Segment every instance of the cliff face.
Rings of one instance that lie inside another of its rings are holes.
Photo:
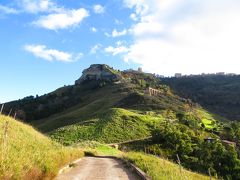
[[[75,84],[82,84],[80,83],[86,80],[100,80],[115,81],[119,81],[121,78],[121,76],[119,72],[111,68],[107,65],[103,64],[94,64],[89,67],[89,68],[84,70],[81,77],[77,80],[76,80]]]

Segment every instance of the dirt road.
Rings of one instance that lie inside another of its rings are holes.
[[[80,161],[78,162],[76,167],[69,169],[69,171],[61,174],[57,176],[56,180],[135,180],[139,179],[138,177],[125,167],[123,163],[120,161],[110,158],[87,157],[86,157],[85,157]]]

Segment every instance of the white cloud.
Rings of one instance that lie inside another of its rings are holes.
[[[98,30],[94,27],[93,27],[89,29],[93,32],[97,32]]]
[[[79,53],[75,55],[71,53],[61,51],[53,49],[50,49],[48,48],[44,45],[25,45],[24,48],[26,51],[31,53],[35,56],[39,58],[46,59],[44,60],[51,61],[56,61],[67,62],[71,62],[76,61],[82,57],[84,55],[81,53]]]
[[[35,21],[31,24],[37,25],[36,26],[52,30],[64,29],[76,26],[81,23],[83,19],[89,16],[89,12],[85,9],[84,8],[74,9],[66,9],[63,7],[61,7],[52,0],[17,0],[19,5],[23,10],[23,12],[32,13],[36,14],[39,13],[45,13],[46,15],[41,16]]]
[[[126,42],[122,41],[117,41],[116,44],[118,46],[120,46],[124,44]]]
[[[128,52],[129,50],[127,47],[123,46],[111,47],[113,46],[107,46],[109,47],[105,48],[105,52],[112,54],[114,56],[119,54],[123,54]]]
[[[16,9],[9,7],[1,5],[0,6],[0,13],[7,14],[17,14],[18,12]]]
[[[75,26],[79,24],[83,21],[83,19],[89,16],[89,15],[88,11],[83,8],[79,8],[81,9],[73,10],[66,10],[63,12],[59,13],[55,13],[40,17],[40,19],[32,23],[34,24],[34,25],[48,29],[53,30],[64,29],[69,28]]]
[[[133,21],[137,21],[138,19],[137,15],[134,13],[133,12],[130,16],[130,17]]]
[[[60,8],[51,0],[18,0],[18,3],[21,8],[22,6],[22,8],[25,12],[32,13],[37,14],[35,13],[44,12],[58,12],[62,10],[62,8]]]
[[[131,30],[131,31],[134,35],[135,36],[142,37],[152,35],[157,35],[161,33],[164,29],[163,24],[159,23],[154,20],[149,20],[147,21],[143,21],[135,25]],[[149,23],[150,22],[152,23]]]
[[[91,54],[96,54],[97,52],[102,46],[101,44],[96,44],[95,46],[91,48],[90,53]]]
[[[146,14],[149,9],[147,2],[148,3],[150,4],[155,3],[153,0],[143,1],[145,0],[123,0],[125,6],[129,8],[135,8],[135,14],[138,15],[142,15]],[[161,1],[165,1],[163,0],[158,0]]]
[[[240,1],[236,0],[231,0],[227,1],[223,0],[199,1],[185,0],[151,0],[147,1],[135,0],[123,0],[126,6],[134,9],[134,13],[138,16],[139,21],[132,26],[131,31],[135,42],[129,47],[129,51],[124,57],[125,60],[141,64],[145,70],[167,75],[171,75],[176,72],[180,72],[188,74],[194,73],[222,71],[240,73],[240,60],[240,54],[238,49],[240,40]]]
[[[112,37],[116,37],[123,36],[127,34],[127,30],[125,29],[121,31],[118,32],[115,28],[112,32]]]
[[[101,5],[97,4],[98,5],[94,5],[93,8],[94,12],[97,14],[101,14],[105,12],[105,8]]]

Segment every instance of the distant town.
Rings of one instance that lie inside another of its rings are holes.
[[[168,78],[166,77],[170,78],[173,77],[177,78],[186,77],[203,76],[236,76],[239,74],[233,73],[218,72],[216,73],[209,73],[193,74],[187,75],[180,73],[175,73],[174,76],[166,76],[157,74],[153,74],[156,76],[160,78]],[[137,70],[129,69],[128,69],[123,72],[128,72],[143,73],[143,70],[140,66]]]
[[[235,76],[239,74],[233,73],[228,73],[222,72],[218,72],[216,73],[206,73],[196,74],[184,75],[181,73],[175,73],[174,77],[178,78],[185,77],[202,76],[217,76],[215,75],[220,76]]]

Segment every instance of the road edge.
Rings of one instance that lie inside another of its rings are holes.
[[[111,156],[94,156],[92,157],[103,158],[110,158],[115,159],[121,161],[125,164],[130,167],[131,171],[132,171],[136,174],[143,180],[153,180],[148,176],[150,175],[148,175],[138,167],[127,160],[123,158],[119,157]]]
[[[83,159],[81,158],[78,159],[69,163],[63,167],[58,171],[58,175],[62,174],[62,172],[63,174],[65,170],[66,171],[68,169],[72,168],[71,164],[75,164],[81,161]]]

